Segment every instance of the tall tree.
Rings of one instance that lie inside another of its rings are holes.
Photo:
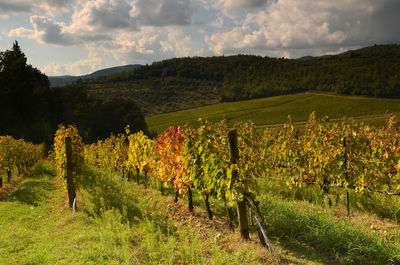
[[[13,135],[17,137],[23,137],[34,141],[38,141],[48,129],[48,102],[47,98],[49,87],[49,82],[47,76],[42,73],[37,69],[28,64],[25,56],[16,40],[12,49],[0,53],[0,111],[2,114],[0,117],[0,132]]]

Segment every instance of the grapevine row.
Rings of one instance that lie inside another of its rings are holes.
[[[11,136],[0,136],[0,189],[2,186],[2,182],[1,173],[6,172],[9,183],[11,181],[12,171],[17,168],[19,175],[23,171],[33,166],[39,159],[43,157],[44,147],[43,145],[35,145],[29,142],[27,142],[21,139],[15,139]]]
[[[114,171],[120,171],[130,179],[135,171],[138,184],[140,172],[161,182],[163,186],[172,185],[177,193],[188,196],[191,203],[191,194],[194,189],[204,198],[210,220],[213,216],[208,200],[210,196],[225,201],[228,206],[241,203],[256,206],[254,198],[258,191],[257,178],[264,176],[278,176],[290,187],[306,185],[316,185],[328,194],[331,187],[338,186],[361,193],[376,191],[394,193],[400,191],[400,132],[394,115],[389,115],[385,128],[374,128],[352,121],[340,123],[330,123],[317,119],[313,113],[304,129],[298,130],[289,122],[281,128],[268,128],[263,131],[257,131],[252,123],[240,123],[233,126],[238,137],[233,140],[238,142],[233,144],[227,133],[229,129],[226,122],[214,123],[200,120],[200,125],[198,129],[188,126],[175,126],[169,128],[155,140],[149,138],[141,132],[131,135],[128,127],[126,134],[117,135],[84,147],[85,163],[108,168]],[[236,144],[238,152],[232,149]],[[143,182],[147,185],[147,176]],[[189,203],[190,210],[194,207]]]

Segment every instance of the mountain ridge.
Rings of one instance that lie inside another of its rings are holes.
[[[99,77],[117,74],[124,72],[128,72],[133,71],[133,70],[143,66],[144,65],[136,64],[129,64],[127,65],[126,65],[111,67],[98,70],[92,73],[86,75],[76,76],[71,75],[53,76],[49,76],[50,85],[51,87],[64,86],[72,83],[80,79],[84,80],[85,79],[99,78]]]

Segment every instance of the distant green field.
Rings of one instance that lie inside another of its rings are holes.
[[[161,132],[172,125],[183,125],[187,123],[194,126],[198,125],[197,120],[199,118],[215,122],[224,119],[228,120],[228,124],[232,126],[235,122],[252,120],[256,125],[271,125],[284,123],[288,121],[288,115],[290,115],[293,122],[302,122],[307,121],[311,112],[315,111],[318,117],[322,117],[327,116],[331,119],[337,119],[345,117],[359,117],[365,122],[374,125],[381,125],[384,121],[384,114],[387,112],[400,112],[400,99],[388,99],[357,97],[328,95],[324,94],[306,93],[299,94],[280,96],[236,102],[219,104],[176,112],[157,115],[146,118],[149,129],[157,132]]]

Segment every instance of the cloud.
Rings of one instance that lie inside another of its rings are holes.
[[[133,2],[133,8],[131,12],[132,17],[137,20],[142,25],[163,26],[178,25],[182,26],[186,25],[190,25],[195,6],[193,1],[187,0],[137,0]]]
[[[191,49],[192,45],[192,39],[188,36],[186,36],[180,28],[174,27],[170,27],[162,31],[158,31],[157,28],[151,27],[145,27],[139,32],[133,32],[131,33],[127,32],[119,34],[113,42],[111,49],[104,47],[104,52],[109,51],[108,55],[113,57],[124,64],[135,62],[136,63],[146,63],[158,60],[174,57],[180,57],[193,55],[194,51]]]
[[[216,4],[217,7],[221,7],[227,9],[244,9],[261,7],[267,3],[269,1],[267,0],[218,0]]]
[[[39,10],[39,12],[44,12],[49,15],[53,16],[58,14],[67,12],[71,4],[75,3],[75,0],[37,0],[33,1],[27,0],[2,0],[0,3],[0,14],[5,14],[32,13],[36,10]]]
[[[87,31],[104,30],[108,30],[125,29],[129,28],[136,29],[135,23],[130,15],[130,12],[132,8],[131,4],[124,0],[98,0],[94,1],[89,1],[82,4],[80,9],[75,11],[72,17],[72,23],[71,28],[76,31],[83,30]]]
[[[58,22],[48,18],[39,16],[32,16],[30,20],[35,32],[34,34],[39,41],[43,43],[53,44],[60,45],[69,46],[77,43],[77,39],[72,35],[66,32],[66,27],[64,23]]]
[[[43,68],[43,72],[47,75],[51,75],[56,76],[68,74],[77,76],[85,74],[89,72],[93,72],[99,68],[103,67],[103,60],[101,55],[94,52],[89,52],[87,59],[83,59],[72,63],[62,64],[56,62],[52,62],[47,65]]]
[[[141,27],[152,26],[162,28],[173,25],[181,26],[190,24],[194,8],[191,1],[181,0],[137,0],[130,2],[123,0],[96,0],[92,1],[80,1],[79,5],[75,6],[74,11],[71,17],[71,23],[68,25],[63,22],[59,22],[49,17],[38,15],[32,15],[30,21],[34,29],[27,29],[19,28],[11,30],[9,34],[11,36],[28,37],[36,40],[41,43],[63,46],[68,46],[86,44],[90,42],[110,41],[123,32],[141,31]],[[62,5],[60,0],[45,0],[41,4],[52,2],[56,5]]]
[[[13,29],[9,31],[8,36],[9,37],[14,37],[29,38],[34,39],[35,32],[32,30],[21,27],[18,28],[14,29]]]
[[[400,40],[400,28],[394,25],[400,25],[400,4],[394,0],[375,1],[371,0],[358,1],[354,0],[339,0],[335,1],[325,0],[318,1],[306,0],[279,0],[256,12],[247,13],[246,17],[237,26],[225,31],[212,33],[204,39],[214,53],[219,54],[246,53],[270,54],[277,50],[281,53],[288,51],[290,55],[295,54],[307,55],[302,53],[307,52],[311,49],[328,52],[343,47],[351,47],[361,45],[371,45],[372,43],[395,42]]]
[[[220,10],[225,16],[232,18],[239,16],[242,11],[245,11],[249,9],[253,9],[262,7],[266,5],[269,1],[270,0],[218,0],[214,5],[215,8]]]
[[[0,3],[0,14],[17,13],[23,13],[31,12],[34,6],[27,1],[3,1],[1,2]]]
[[[8,35],[10,37],[23,37],[27,38],[34,39],[40,43],[45,44],[51,44],[59,46],[75,46],[85,44],[85,43],[96,42],[111,40],[111,37],[108,35],[95,32],[76,32],[70,27],[69,27],[64,23],[56,21],[50,18],[35,15],[30,18],[30,21],[34,29],[19,28],[11,30]]]
[[[162,51],[165,55],[169,55],[175,57],[182,57],[193,56],[195,52],[191,49],[192,45],[192,40],[190,36],[186,36],[182,30],[180,29],[174,28],[170,28],[167,36],[166,40],[160,42],[160,43],[162,47]]]

